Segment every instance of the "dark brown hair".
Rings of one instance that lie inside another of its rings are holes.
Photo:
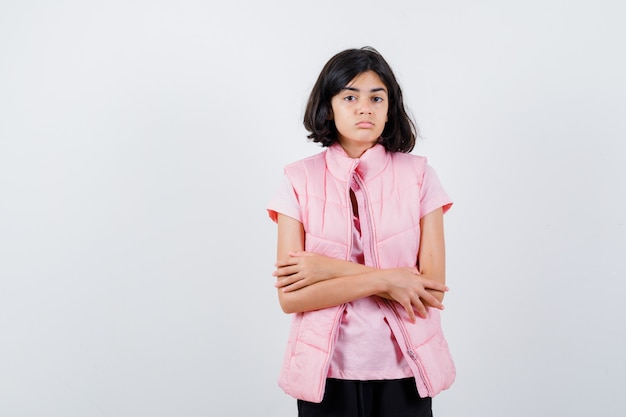
[[[304,126],[310,133],[307,137],[314,142],[329,146],[337,141],[337,130],[334,122],[330,117],[332,113],[331,100],[335,95],[339,93],[357,76],[367,71],[372,71],[376,73],[385,85],[388,91],[389,104],[386,124],[379,141],[389,152],[409,152],[414,148],[417,135],[417,129],[415,124],[408,115],[403,101],[401,89],[390,67],[380,53],[371,47],[365,47],[358,49],[347,49],[333,56],[324,66],[311,92],[304,115]]]

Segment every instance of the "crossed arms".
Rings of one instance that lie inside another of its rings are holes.
[[[279,213],[278,218],[278,243],[276,269],[273,274],[277,278],[276,285],[280,304],[284,312],[289,313],[309,311],[335,306],[361,298],[374,295],[395,301],[405,309],[411,321],[415,321],[416,314],[421,317],[427,317],[427,307],[443,309],[442,301],[445,293],[448,289],[445,284],[445,249],[443,225],[443,211],[440,207],[421,218],[421,236],[417,267],[380,269],[304,251],[304,243],[305,233],[301,222]]]

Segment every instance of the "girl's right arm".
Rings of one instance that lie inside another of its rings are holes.
[[[326,259],[325,268],[331,268],[321,273],[322,278],[298,289],[285,291],[279,283],[278,296],[282,309],[287,313],[310,311],[338,305],[372,295],[382,294],[402,305],[411,319],[415,321],[415,310],[423,318],[427,313],[424,303],[436,308],[443,308],[442,304],[427,290],[446,291],[445,285],[421,277],[410,268],[377,269],[345,261],[335,260],[317,255],[311,255]],[[279,213],[278,218],[278,237],[277,264],[295,254],[303,256],[305,233],[301,222]],[[278,280],[289,279],[289,276],[278,276]],[[338,271],[348,275],[337,275]]]

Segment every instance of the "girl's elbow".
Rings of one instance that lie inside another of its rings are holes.
[[[286,314],[290,314],[295,313],[297,312],[291,305],[280,303],[282,311]]]
[[[296,304],[292,301],[288,295],[279,290],[279,296],[278,294],[279,302],[280,306],[283,312],[287,314],[295,313],[299,312],[296,307]]]

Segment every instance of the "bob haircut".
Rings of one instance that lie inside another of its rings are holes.
[[[418,134],[416,126],[408,115],[403,102],[401,89],[389,65],[378,51],[371,47],[366,46],[359,49],[348,49],[338,53],[329,60],[323,68],[312,90],[308,100],[304,116],[304,126],[310,134],[306,137],[327,148],[338,140],[338,133],[332,115],[331,99],[340,92],[357,76],[368,71],[372,71],[378,75],[387,88],[389,101],[387,121],[379,141],[389,152],[402,152],[407,153],[413,150]]]

